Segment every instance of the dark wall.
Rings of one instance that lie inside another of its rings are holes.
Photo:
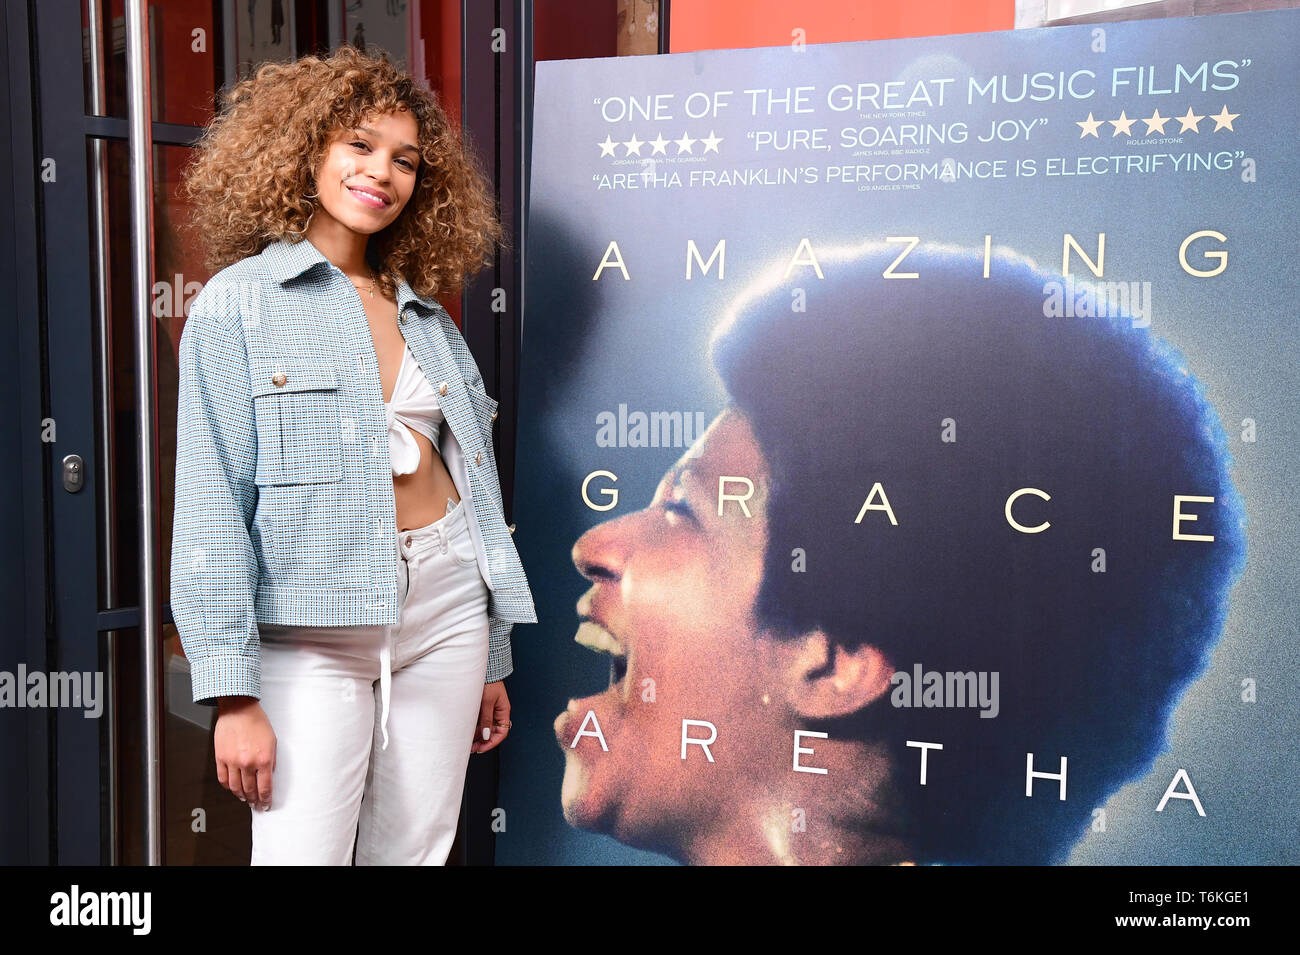
[[[40,443],[42,395],[39,319],[34,303],[37,284],[34,240],[37,217],[31,107],[30,59],[25,5],[7,4],[0,8],[0,181],[12,214],[0,217],[0,338],[6,345],[0,349],[0,523],[0,600],[5,622],[0,628],[0,670],[16,676],[20,663],[34,669],[45,669],[43,487],[46,452]],[[0,864],[44,863],[48,858],[46,722],[50,711],[0,707]]]

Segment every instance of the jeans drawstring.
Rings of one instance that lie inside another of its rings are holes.
[[[382,706],[381,721],[381,730],[383,737],[382,749],[386,750],[388,743],[388,736],[386,728],[390,699],[391,673],[391,650],[389,642],[392,634],[386,634],[384,644],[380,652],[381,673],[380,677]]]
[[[391,627],[386,634],[380,653],[381,730],[383,741],[381,748],[385,750],[388,744],[388,736],[386,726],[390,702],[392,648],[390,642],[392,638]],[[446,554],[448,550],[448,541],[443,529],[434,528],[430,531],[437,542],[441,553]],[[404,562],[407,576],[407,592],[405,596],[409,597],[410,582],[410,560],[401,552],[400,539],[398,546],[399,562]],[[458,504],[448,496],[446,510],[449,514]]]
[[[390,705],[392,643],[393,627],[385,628],[384,642],[380,650],[380,672],[381,720],[380,725],[383,741],[381,748],[386,750],[388,743],[386,724]],[[398,545],[399,566],[399,574],[404,569],[407,576],[406,588],[409,592],[410,580],[409,560],[401,553],[400,541]],[[400,605],[403,600],[399,597],[399,617],[400,615]]]

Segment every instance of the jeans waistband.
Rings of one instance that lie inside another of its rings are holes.
[[[443,517],[424,526],[397,532],[397,543],[401,556],[408,559],[436,547],[445,552],[447,548],[447,542],[469,532],[464,510],[464,501],[454,501],[448,496],[446,512]]]

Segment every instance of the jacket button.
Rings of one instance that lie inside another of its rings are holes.
[[[491,420],[495,421],[497,419],[498,415],[498,411],[493,411],[491,415]]]
[[[476,456],[476,464],[481,465],[482,463],[482,455],[480,451]]]
[[[516,524],[512,524],[508,525],[508,529],[509,533],[513,535],[516,528]]]
[[[445,396],[448,391],[448,384],[445,380],[439,384],[439,391],[440,395]]]
[[[407,318],[407,310],[403,309],[399,314],[399,321],[405,322]]]
[[[283,387],[287,381],[287,377],[283,372],[279,372],[273,375],[272,380],[273,384],[277,387]]]

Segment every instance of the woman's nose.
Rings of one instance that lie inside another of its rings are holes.
[[[582,534],[574,544],[571,554],[574,565],[582,575],[594,581],[619,578],[633,539],[634,513],[600,523]]]

